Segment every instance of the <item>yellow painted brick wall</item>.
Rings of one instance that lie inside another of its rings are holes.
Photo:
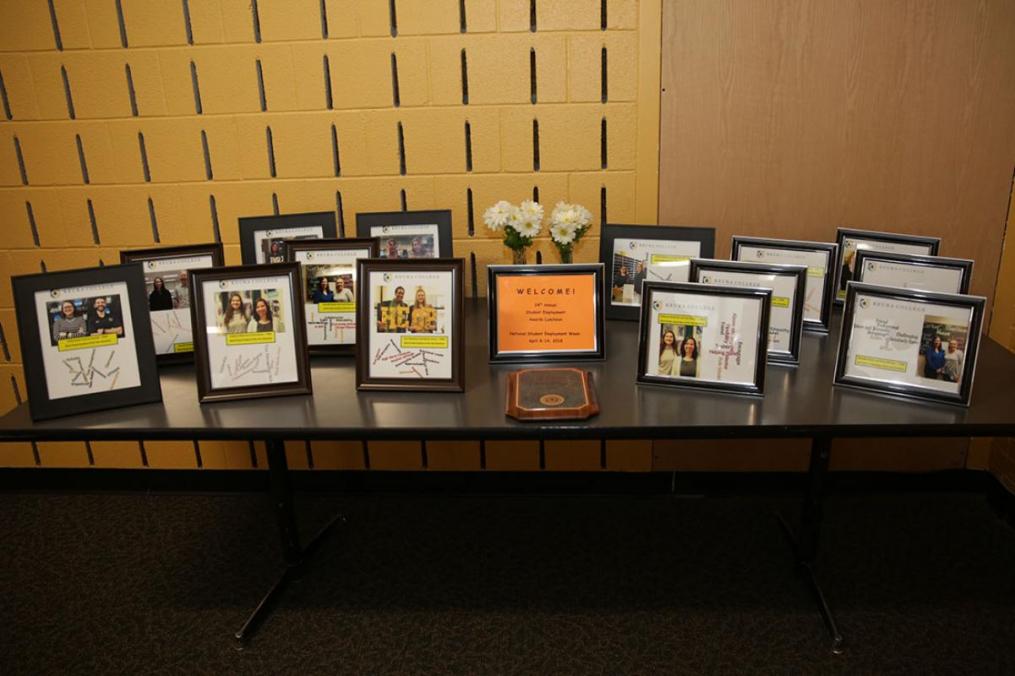
[[[451,208],[456,254],[479,263],[479,292],[485,294],[484,265],[510,261],[505,248],[482,223],[483,210],[498,199],[583,202],[595,215],[595,227],[576,251],[577,261],[597,260],[599,222],[656,222],[660,0],[538,0],[533,25],[529,0],[324,0],[305,0],[58,1],[52,19],[45,1],[0,2],[0,217],[4,243],[0,253],[0,411],[7,411],[25,395],[9,275],[117,262],[120,248],[212,241],[218,228],[228,263],[239,263],[237,217],[269,213],[336,210],[347,234],[353,234],[356,212],[401,209],[403,196],[409,209]],[[475,442],[457,444],[288,443],[287,456],[294,467],[401,469],[601,468],[599,446],[551,445],[546,449]],[[197,468],[264,467],[263,448],[245,443],[119,442],[9,445],[0,452],[1,465]],[[645,447],[629,453],[612,443],[603,456],[610,468],[648,469]],[[534,247],[548,263],[558,258],[545,236]],[[397,136],[400,124],[404,135],[404,174]],[[338,136],[338,158],[332,147],[332,128]]]

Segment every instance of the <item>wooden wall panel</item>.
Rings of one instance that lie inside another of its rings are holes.
[[[717,227],[717,256],[728,257],[730,237],[735,234],[830,240],[838,225],[942,236],[942,254],[976,259],[972,292],[992,296],[1015,159],[1015,39],[1015,4],[1006,0],[901,2],[824,0],[691,0],[663,3],[661,138],[659,223]]]

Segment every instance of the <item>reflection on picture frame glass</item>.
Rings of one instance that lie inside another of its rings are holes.
[[[684,227],[657,225],[631,225],[607,224],[603,226],[600,242],[600,260],[606,267],[606,282],[609,293],[606,308],[607,318],[638,321],[643,283],[647,281],[687,282],[689,278],[690,262],[691,258],[710,258],[714,256],[715,228]]]
[[[878,285],[917,289],[934,292],[960,294],[968,293],[973,267],[973,260],[910,254],[894,254],[868,250],[858,250],[856,256],[856,281]]]
[[[377,242],[373,239],[349,238],[320,240],[291,240],[287,242],[287,258],[289,262],[298,262],[301,266],[301,292],[303,296],[307,341],[312,353],[352,354],[355,349],[357,333],[356,326],[357,260],[377,256]]]
[[[311,393],[311,383],[305,333],[304,308],[299,265],[294,262],[256,266],[238,266],[190,271],[194,302],[192,306],[199,399],[201,403],[220,400]]]
[[[732,239],[732,260],[770,264],[803,265],[807,271],[804,298],[804,330],[826,334],[829,330],[835,285],[838,244],[831,243],[736,236]]]
[[[452,215],[450,210],[429,210],[425,211],[374,212],[356,213],[357,234],[358,238],[377,238],[379,246],[379,257],[387,259],[421,259],[452,258]]]
[[[938,256],[940,241],[938,237],[917,236],[842,228],[837,228],[837,242],[839,246],[839,255],[835,303],[841,305],[846,295],[846,289],[848,282],[856,279],[856,251],[865,249],[879,252]]]
[[[155,359],[142,270],[138,263],[11,277],[31,415],[38,420],[124,406],[161,401],[161,390]]]
[[[689,283],[646,282],[644,301],[641,308],[637,381],[640,383],[716,390],[742,394],[763,395],[764,387],[772,290],[767,288],[731,287]]]
[[[160,363],[193,360],[193,337],[191,325],[190,306],[191,301],[188,270],[223,266],[223,249],[220,243],[205,244],[120,251],[121,263],[137,262],[141,264],[144,274],[145,290],[151,322],[155,353]]]
[[[362,259],[357,262],[359,283],[357,315],[358,343],[356,366],[357,388],[361,390],[423,390],[464,391],[464,306],[463,281],[464,265],[462,259],[406,260]]]
[[[242,263],[246,265],[272,263],[280,263],[285,261],[285,242],[289,240],[337,238],[336,218],[335,211],[307,213],[248,217],[239,217],[239,231]]]
[[[980,341],[985,301],[984,297],[941,293],[849,282],[836,363],[834,384],[907,397],[969,406],[976,361]]]
[[[795,365],[799,363],[802,335],[807,268],[802,265],[786,265],[698,259],[691,259],[690,281],[713,285],[738,287],[767,288],[772,289],[767,352],[767,362],[776,364]]]
[[[540,265],[488,265],[489,350],[491,362],[539,362],[605,359],[604,282],[604,264]]]

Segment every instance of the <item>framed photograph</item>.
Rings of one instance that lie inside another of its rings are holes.
[[[835,274],[837,259],[838,245],[831,243],[734,236],[732,240],[732,260],[737,261],[793,265],[804,265],[807,271],[804,298],[804,331],[828,333],[836,281]]]
[[[839,246],[839,258],[837,266],[836,303],[841,305],[845,298],[847,282],[855,279],[856,251],[861,250],[868,250],[886,253],[895,253],[937,256],[941,239],[936,237],[917,236],[860,230],[837,228],[837,242]]]
[[[40,420],[138,404],[160,402],[162,398],[148,313],[143,271],[140,264],[121,265],[11,277],[31,418]]]
[[[797,365],[799,360],[802,336],[807,267],[800,265],[787,265],[696,259],[692,259],[690,271],[691,282],[722,286],[760,288],[768,288],[772,290],[767,351],[767,361],[774,364]]]
[[[464,264],[462,259],[410,259],[406,260],[360,259],[358,263],[358,288],[356,381],[358,390],[431,390],[460,392],[464,390]]]
[[[449,258],[453,257],[452,246],[452,216],[450,210],[431,210],[425,211],[374,212],[356,213],[357,236],[361,238],[377,238],[379,243],[379,257],[387,259],[420,259]]]
[[[604,282],[604,264],[540,265],[488,265],[489,354],[491,362],[543,362],[605,359]]]
[[[190,270],[193,303],[191,309],[194,331],[199,401],[203,403],[224,400],[311,393],[311,380],[305,332],[304,306],[299,264],[294,263],[257,265]]]
[[[640,320],[637,383],[716,390],[740,394],[763,395],[764,387],[772,290],[767,288],[743,288],[690,283],[646,282]]]
[[[855,263],[856,281],[877,285],[917,289],[934,292],[958,294],[967,294],[971,283],[973,260],[910,254],[898,254],[886,253],[869,250],[857,250]]]
[[[193,339],[190,310],[191,299],[188,270],[223,266],[223,246],[219,243],[120,251],[121,263],[139,262],[142,266],[156,358],[159,364],[193,360]]]
[[[984,297],[941,293],[852,282],[848,285],[834,378],[834,384],[904,397],[969,406],[983,320],[985,301]]]
[[[309,213],[247,217],[239,217],[239,228],[242,264],[246,265],[272,263],[280,263],[285,261],[285,241],[292,239],[324,239],[337,237],[336,218],[335,211]]]
[[[357,260],[377,257],[377,240],[370,238],[349,238],[317,240],[288,240],[286,247],[287,261],[301,263],[301,292],[303,296],[307,341],[312,354],[354,354],[357,334],[356,329]]]
[[[606,308],[606,318],[638,321],[642,287],[645,281],[687,282],[689,278],[689,263],[692,258],[710,258],[714,257],[715,233],[714,228],[604,224],[600,241],[600,260],[605,266],[609,293]]]

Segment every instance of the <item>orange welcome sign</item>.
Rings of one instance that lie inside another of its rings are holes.
[[[519,275],[501,274],[496,277],[497,317],[497,348],[502,352],[553,351],[596,351],[596,275]]]

